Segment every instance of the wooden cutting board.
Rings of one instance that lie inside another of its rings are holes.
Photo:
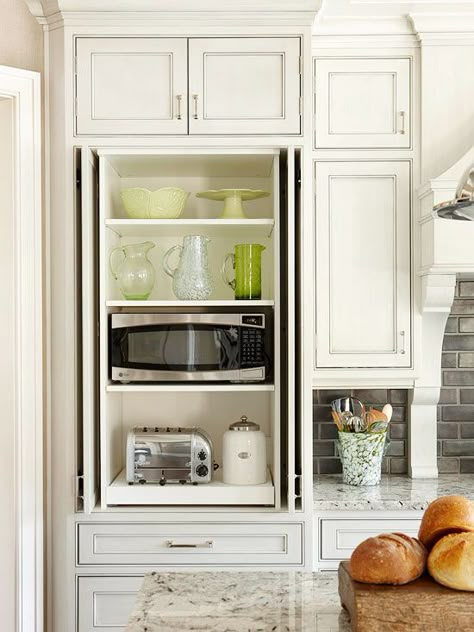
[[[474,592],[457,591],[444,587],[437,583],[427,574],[415,581],[402,586],[391,586],[359,583],[351,579],[348,569],[349,563],[345,561],[340,563],[338,574],[339,578],[339,593],[342,605],[350,615],[352,632],[474,632]]]

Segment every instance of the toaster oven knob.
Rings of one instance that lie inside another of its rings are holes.
[[[207,466],[203,464],[201,464],[196,467],[196,474],[201,477],[203,477],[207,476],[208,472],[209,471]]]
[[[204,461],[206,459],[207,455],[205,451],[204,450],[200,450],[197,455],[199,460]]]

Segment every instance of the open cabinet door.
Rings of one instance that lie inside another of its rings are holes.
[[[80,171],[78,182],[80,189],[80,207],[81,229],[78,233],[81,239],[81,248],[77,251],[81,253],[80,267],[82,279],[82,431],[79,443],[82,449],[82,488],[77,495],[82,500],[82,510],[86,513],[90,513],[97,502],[99,485],[98,474],[98,431],[99,409],[98,375],[98,308],[97,304],[98,288],[98,276],[97,272],[98,250],[98,158],[89,148],[81,148],[78,160]]]
[[[286,418],[286,453],[284,457],[286,462],[287,488],[287,500],[288,512],[293,513],[301,508],[301,428],[302,418],[297,396],[299,380],[298,371],[299,364],[297,360],[298,346],[297,325],[298,321],[297,306],[297,278],[296,259],[297,237],[297,222],[299,210],[300,155],[300,151],[290,146],[287,157],[286,182],[286,230],[282,231],[285,240],[286,264],[286,274],[283,280],[285,285],[287,321],[286,335],[281,343],[285,346],[284,353],[287,377],[287,392],[284,405],[284,414]]]

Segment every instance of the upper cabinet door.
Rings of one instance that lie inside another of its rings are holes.
[[[317,292],[316,315],[317,342],[316,347],[316,368],[332,367],[345,368],[368,367],[411,367],[411,318],[410,169],[409,162],[397,162],[317,162],[316,167],[316,274]]]
[[[315,148],[409,148],[411,144],[411,76],[409,59],[316,59],[315,64]]]
[[[275,135],[300,133],[300,38],[269,38],[237,38],[193,39],[189,40],[189,128],[191,134],[246,134],[250,135],[269,134]]]
[[[76,131],[78,135],[187,134],[187,40],[183,38],[171,39],[149,38],[77,38],[76,87]]]

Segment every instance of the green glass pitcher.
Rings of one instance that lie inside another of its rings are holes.
[[[225,256],[222,266],[222,276],[224,280],[234,291],[236,300],[257,300],[261,299],[261,256],[266,247],[260,244],[237,244],[234,248],[234,253],[230,253]],[[227,262],[231,259],[236,278],[230,280],[227,275]]]
[[[118,283],[121,292],[125,299],[130,300],[147,300],[153,288],[155,280],[155,273],[153,265],[148,259],[147,254],[156,245],[152,242],[142,242],[144,243],[125,245],[117,247],[112,250],[109,257],[109,264],[112,275]],[[122,259],[118,265],[114,265],[117,261],[117,255],[121,255]]]

